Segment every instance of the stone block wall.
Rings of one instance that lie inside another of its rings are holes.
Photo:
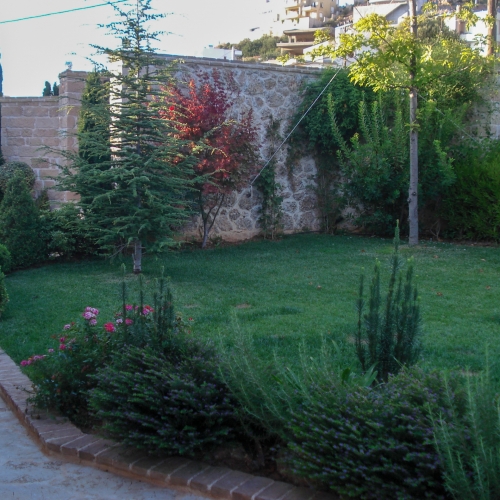
[[[64,159],[57,151],[76,150],[77,144],[75,136],[81,96],[85,84],[86,72],[66,71],[60,75],[60,97],[40,97],[0,98],[2,116],[1,123],[1,143],[3,154],[7,161],[17,160],[27,162],[36,172],[36,192],[47,187],[51,204],[75,200],[74,193],[62,192],[52,189]],[[251,109],[259,137],[260,151],[263,167],[272,148],[267,130],[271,119],[278,120],[280,125],[280,134],[284,137],[297,108],[301,102],[302,84],[318,77],[319,69],[295,68],[284,68],[272,65],[194,58],[186,58],[177,67],[177,77],[184,81],[197,78],[201,71],[210,72],[217,69],[223,76],[231,75],[238,88],[234,96],[233,114],[235,119]],[[285,166],[286,152],[286,147],[275,156],[277,181],[281,187],[279,195],[283,198],[284,226],[285,232],[320,229],[313,190],[316,167],[313,158],[301,158],[291,175]],[[241,192],[233,193],[227,200],[219,215],[211,234],[227,240],[248,239],[260,232],[258,220],[262,199],[257,189],[248,185]],[[200,218],[195,218],[185,229],[186,234],[197,235],[200,230]]]
[[[252,109],[254,122],[258,130],[261,161],[260,167],[264,166],[273,148],[269,135],[268,127],[272,119],[279,121],[279,134],[284,138],[291,125],[291,120],[302,101],[302,85],[318,77],[318,69],[284,68],[266,64],[251,64],[192,58],[184,60],[180,65],[176,77],[182,81],[197,80],[200,72],[218,71],[223,78],[232,77],[237,85],[237,90],[233,97],[233,106],[231,111],[235,120]],[[281,187],[278,193],[282,198],[283,219],[284,231],[287,233],[319,229],[319,221],[313,189],[316,167],[313,159],[307,157],[300,159],[292,174],[288,172],[285,162],[286,158],[286,146],[274,157],[277,181]],[[258,190],[249,183],[245,188],[229,197],[220,212],[211,234],[227,240],[246,239],[260,233],[259,218],[262,199]],[[187,234],[196,234],[201,230],[200,219],[196,217],[186,229]]]
[[[64,158],[56,152],[63,150],[76,150],[75,132],[79,107],[79,98],[83,89],[86,72],[67,72],[60,75],[60,97],[6,97],[0,98],[1,124],[1,145],[4,158],[8,161],[23,161],[32,167],[36,176],[35,191],[37,195],[44,189],[48,189],[49,197],[54,204],[77,199],[74,193],[57,191],[53,189],[56,183],[54,179],[59,173]]]

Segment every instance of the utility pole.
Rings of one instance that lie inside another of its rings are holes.
[[[496,27],[497,23],[496,21],[497,15],[496,0],[488,0],[487,5],[487,12],[488,16],[492,16],[494,19],[494,23],[488,26],[487,51],[487,56],[491,56],[494,54],[496,46]]]
[[[417,109],[418,105],[417,96],[417,89],[415,86],[415,82],[417,67],[416,54],[414,49],[410,57],[410,87],[409,91],[410,117],[410,176],[408,201],[409,215],[409,245],[417,245],[419,241],[418,214],[418,140],[417,117]],[[410,32],[415,40],[417,36],[416,0],[408,0],[410,20]]]

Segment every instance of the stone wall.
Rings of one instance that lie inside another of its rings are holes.
[[[38,195],[45,188],[49,190],[49,198],[54,202],[75,200],[75,194],[67,192],[60,192],[52,189],[57,181],[52,180],[59,174],[59,168],[63,159],[56,151],[76,148],[76,140],[74,136],[79,105],[79,99],[84,86],[85,72],[66,72],[60,75],[60,97],[6,97],[0,98],[1,111],[1,144],[3,155],[7,161],[23,161],[32,167],[36,176],[35,190]]]
[[[268,127],[272,119],[279,121],[279,134],[284,138],[297,108],[301,103],[301,89],[304,82],[317,78],[318,70],[295,68],[285,68],[263,64],[250,64],[201,59],[187,59],[180,67],[176,77],[182,81],[196,80],[200,72],[217,70],[223,78],[230,74],[237,85],[232,111],[234,120],[251,109],[258,131],[262,166],[264,166],[273,147],[268,136]],[[320,229],[313,189],[316,167],[313,158],[301,158],[291,175],[285,166],[286,147],[274,157],[277,181],[281,188],[278,194],[283,198],[283,221],[285,233]],[[257,189],[248,186],[240,192],[234,192],[222,208],[212,231],[212,236],[219,236],[226,240],[246,239],[259,233],[260,229],[258,221],[262,198]],[[196,233],[202,229],[197,217],[186,229],[186,233]]]
[[[60,97],[25,97],[15,98],[5,97],[0,99],[2,115],[1,126],[2,151],[7,161],[17,160],[27,162],[36,172],[36,192],[48,187],[49,198],[53,204],[77,199],[73,193],[57,191],[53,189],[63,158],[56,154],[56,150],[75,150],[77,146],[75,137],[81,94],[84,87],[86,72],[66,71],[60,75]],[[179,79],[186,81],[197,76],[201,71],[211,72],[215,69],[224,76],[231,75],[238,87],[232,111],[235,119],[251,108],[259,136],[260,150],[263,166],[271,147],[267,133],[267,128],[271,118],[280,122],[280,133],[284,136],[297,107],[301,102],[301,87],[303,83],[317,78],[319,69],[285,68],[269,65],[194,58],[187,58],[178,66],[177,75]],[[302,158],[291,176],[285,166],[286,152],[282,151],[275,156],[277,180],[281,187],[279,195],[283,198],[284,224],[285,232],[319,229],[319,223],[312,189],[316,168],[312,158]],[[262,199],[258,191],[249,186],[227,198],[211,234],[227,240],[247,239],[259,233],[258,217]],[[185,229],[186,234],[197,234],[200,229],[200,221],[196,218]],[[48,146],[52,151],[43,150]]]

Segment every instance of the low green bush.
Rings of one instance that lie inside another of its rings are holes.
[[[479,240],[493,240],[500,241],[500,141],[485,141],[479,144],[475,143],[465,144],[457,151],[454,166],[456,181],[447,191],[442,203],[440,214],[443,221],[443,234],[447,237],[456,239]]]
[[[445,485],[456,500],[492,500],[500,498],[500,414],[499,385],[493,381],[488,367],[481,375],[466,375],[466,409],[465,413],[453,398],[453,391],[450,391],[449,400],[452,411],[440,414],[434,421],[436,445],[444,467]]]
[[[0,205],[0,240],[8,249],[12,258],[12,268],[17,269],[29,267],[42,261],[46,258],[46,247],[42,235],[42,228],[39,213],[22,174],[18,173],[8,181],[6,192]]]
[[[0,166],[0,201],[2,200],[7,189],[8,182],[16,175],[20,175],[23,179],[29,191],[31,192],[34,186],[36,178],[33,170],[30,166],[23,162],[14,161],[12,162],[8,162]]]
[[[414,368],[389,378],[387,383],[371,388],[347,388],[342,386],[332,387],[329,392],[321,391],[316,394],[316,399],[310,401],[294,414],[287,427],[289,452],[288,463],[292,473],[314,480],[318,485],[345,496],[367,499],[399,499],[446,498],[440,458],[434,445],[432,420],[430,414],[449,414],[450,407],[443,378],[437,373],[427,373]]]
[[[0,245],[0,267],[4,272],[8,273],[11,269],[12,260],[11,255],[9,251],[5,245],[1,244]]]
[[[194,344],[184,344],[185,354],[176,361],[171,359],[171,353],[154,351],[150,348],[129,347],[114,356],[111,363],[99,371],[96,377],[99,386],[92,391],[91,405],[97,415],[104,423],[103,429],[106,435],[153,454],[192,455],[196,452],[233,440],[237,436],[238,422],[235,411],[236,402],[218,375],[218,369],[214,355]]]
[[[9,302],[9,297],[6,289],[5,282],[5,275],[3,274],[1,266],[0,267],[0,318],[4,311],[8,302]]]
[[[71,203],[67,203],[55,210],[50,210],[48,207],[40,212],[42,222],[44,238],[46,242],[49,255],[56,257],[69,258],[82,257],[98,253],[98,249],[95,243],[90,237],[87,228],[86,222],[77,206]]]

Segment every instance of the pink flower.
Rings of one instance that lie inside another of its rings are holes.
[[[133,306],[129,304],[125,306],[125,308],[128,312],[129,311],[133,310]]]
[[[142,314],[145,316],[153,312],[154,312],[154,310],[151,306],[147,305],[146,305],[143,307]]]
[[[67,324],[65,325],[64,325],[63,329],[66,330],[70,329],[72,325],[71,324]]]
[[[95,308],[91,307],[86,307],[85,310],[85,312],[89,312],[96,316],[99,314],[99,310]]]
[[[128,318],[125,321],[126,325],[131,325],[133,324],[133,320]]]
[[[109,322],[103,325],[105,330],[110,333],[113,333],[115,331],[115,327],[113,323]]]
[[[96,317],[95,314],[89,311],[87,311],[83,313],[82,316],[85,320],[90,320]]]
[[[28,360],[22,360],[20,363],[20,365],[24,367],[25,366],[26,366],[30,364]]]
[[[67,337],[65,336],[61,337],[60,338],[60,343],[64,343],[66,341]]]
[[[66,345],[64,344],[60,344],[59,348],[60,350],[64,350],[66,349]]]
[[[117,320],[116,318],[116,323],[119,324],[123,323],[123,318],[118,318]]]
[[[49,348],[48,351],[49,353],[53,353],[54,351],[54,349],[53,348]]]
[[[97,324],[97,320],[94,318],[92,319],[90,319],[89,323],[91,326],[95,326]]]

